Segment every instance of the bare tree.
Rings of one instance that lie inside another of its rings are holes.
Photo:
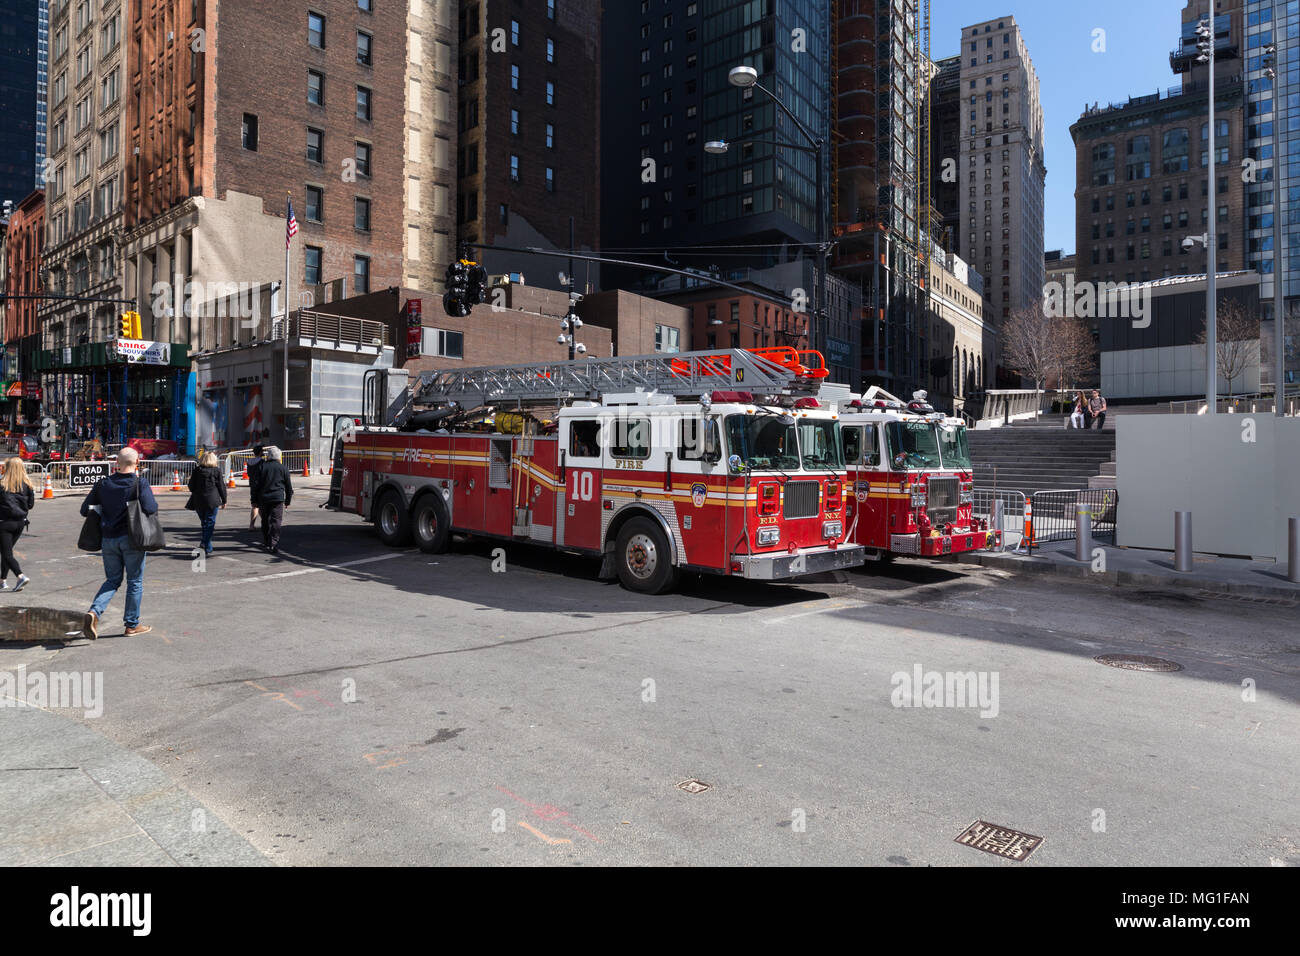
[[[1004,361],[1010,369],[1033,381],[1035,390],[1041,390],[1050,377],[1056,376],[1059,388],[1089,373],[1094,367],[1094,346],[1086,323],[1076,318],[1048,316],[1040,305],[1017,308],[1011,313],[1001,331]]]
[[[1252,362],[1258,361],[1260,340],[1260,320],[1258,314],[1253,314],[1237,300],[1222,300],[1216,304],[1216,331],[1215,362],[1217,374],[1228,382],[1228,395],[1233,395],[1233,381],[1243,374]],[[1207,332],[1204,328],[1197,340],[1198,345],[1206,346]]]

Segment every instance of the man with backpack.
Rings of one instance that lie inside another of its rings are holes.
[[[159,508],[149,485],[137,472],[139,455],[133,448],[125,447],[118,452],[116,472],[98,481],[83,501],[80,509],[82,516],[88,516],[93,508],[99,511],[102,535],[102,551],[105,579],[83,621],[82,634],[91,641],[97,638],[99,620],[126,576],[127,588],[124,618],[126,636],[134,636],[152,631],[151,626],[140,624],[140,615],[146,552],[136,547],[130,536],[128,525],[128,503],[137,499],[144,514],[155,515]]]

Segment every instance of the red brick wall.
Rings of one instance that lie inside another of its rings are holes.
[[[37,190],[25,198],[12,213],[5,236],[7,272],[4,278],[4,290],[7,295],[40,292],[39,273],[43,246],[45,210],[43,190]],[[4,318],[4,342],[9,343],[39,331],[36,300],[14,300],[6,303]]]

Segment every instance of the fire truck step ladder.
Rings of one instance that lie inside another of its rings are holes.
[[[415,405],[445,405],[453,402],[463,408],[504,404],[556,406],[572,400],[599,400],[602,395],[642,391],[688,398],[719,390],[738,390],[760,395],[814,396],[828,373],[820,353],[778,347],[765,349],[710,351],[437,370],[423,373],[411,393]]]

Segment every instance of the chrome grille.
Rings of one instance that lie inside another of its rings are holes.
[[[783,514],[786,519],[814,517],[819,514],[820,494],[820,481],[789,481],[784,485],[783,498]]]
[[[956,516],[959,503],[959,479],[955,477],[931,477],[928,482],[927,501],[927,511],[932,523],[953,520]]]

